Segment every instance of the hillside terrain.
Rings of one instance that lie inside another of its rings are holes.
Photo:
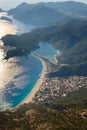
[[[62,13],[66,15],[71,17],[82,18],[86,18],[87,16],[87,5],[83,3],[71,1],[66,1],[68,2],[52,2],[44,3],[44,2],[39,4],[44,5],[45,5],[54,9],[61,12]]]
[[[32,30],[31,32],[19,35],[7,35],[1,38],[4,43],[4,48],[9,45],[11,49],[6,52],[6,57],[3,59],[7,60],[10,58],[17,56],[23,56],[27,57],[32,51],[37,49],[40,47],[39,44],[41,42],[52,44],[54,48],[60,51],[60,55],[55,56],[59,64],[55,65],[48,60],[44,58],[48,70],[40,90],[36,93],[34,99],[33,97],[33,102],[26,104],[20,105],[15,109],[11,110],[7,110],[0,112],[0,130],[87,130],[87,87],[86,83],[87,79],[87,18],[87,5],[81,3],[75,2],[69,1],[71,2],[59,2],[53,3],[49,2],[47,3],[31,4],[23,3],[15,8],[8,11],[9,15],[13,15],[14,18],[26,24],[32,24],[30,23],[36,24],[42,26],[49,26]]]
[[[46,3],[42,2],[37,4],[31,4],[23,3],[17,6],[17,7],[10,10],[8,12],[9,15],[13,15],[14,18],[26,24],[35,24],[41,26],[53,25],[57,25],[57,24],[61,25],[68,22],[69,21],[71,21],[73,19],[87,19],[87,5],[79,2],[67,1],[69,2],[50,2]]]
[[[76,91],[71,93],[66,97],[68,98],[61,98],[57,99],[54,101],[50,101],[50,99],[48,103],[42,103],[36,104],[32,103],[28,104],[25,104],[16,109],[11,111],[9,110],[2,112],[0,112],[0,130],[17,130],[54,130],[52,129],[57,130],[86,130],[87,128],[87,89],[85,88],[81,88],[83,89],[79,89],[79,91]]]
[[[24,3],[21,4],[15,8],[8,11],[9,16],[10,15],[13,15],[14,18],[26,24],[32,24],[40,26],[47,26],[54,25],[58,24],[61,25],[72,19],[73,18],[71,18],[56,10],[45,5],[35,4],[33,5],[32,3],[31,5]]]
[[[60,58],[59,56],[57,57],[60,64],[64,64],[69,66],[64,66],[64,70],[65,70],[67,70],[66,73],[69,73],[70,70],[72,70],[71,73],[69,74],[72,74],[72,71],[74,72],[73,75],[80,71],[77,70],[80,70],[81,74],[87,75],[86,73],[87,71],[87,35],[87,21],[81,20],[76,20],[65,24],[61,26],[58,25],[56,26],[47,27],[39,29],[36,29],[29,33],[26,33],[19,36],[13,35],[8,35],[2,38],[2,42],[3,41],[5,46],[9,45],[13,47],[16,47],[17,50],[22,50],[22,55],[28,55],[31,51],[36,49],[39,48],[39,41],[49,42],[49,43],[53,45],[56,49],[61,50],[62,54],[61,52]],[[12,49],[12,51],[7,52],[7,56],[6,59],[10,58],[11,57],[15,56],[15,54]],[[64,71],[63,75],[65,72],[65,71]],[[17,52],[16,55],[17,57]],[[85,69],[82,69],[83,68]]]

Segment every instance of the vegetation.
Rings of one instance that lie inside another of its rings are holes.
[[[9,22],[13,22],[12,21],[10,18],[3,16],[2,15],[1,20],[5,20]]]
[[[16,8],[9,11],[8,12],[9,14],[13,14],[14,18],[18,19],[25,23],[29,23],[44,24],[44,22],[53,26],[49,27],[42,28],[34,30],[32,32],[20,35],[21,36],[13,35],[8,35],[2,38],[2,42],[3,41],[5,46],[11,46],[12,50],[8,51],[6,56],[5,59],[9,59],[10,57],[19,56],[26,56],[32,51],[38,48],[39,48],[39,41],[46,41],[53,45],[56,49],[58,49],[62,51],[61,57],[57,57],[60,64],[59,70],[55,72],[48,74],[49,77],[62,76],[69,76],[74,75],[87,76],[87,20],[83,20],[79,18],[87,18],[87,6],[84,4],[72,2],[63,2],[62,6],[60,1],[59,6],[58,3],[54,4],[54,3],[41,3],[33,5],[29,5],[25,3],[24,3]],[[54,100],[50,99],[43,103],[42,102],[38,103],[31,103],[22,105],[16,109],[12,110],[8,110],[1,112],[0,113],[0,130],[86,130],[87,128],[87,90],[86,86],[83,88],[78,89],[80,90],[67,94],[69,95],[65,98],[61,97],[61,98]],[[71,15],[77,17],[78,17],[78,20],[72,20],[72,22],[66,23],[66,21],[71,19]],[[60,26],[61,21],[62,21],[64,25]],[[72,8],[70,8],[70,4],[72,4]],[[56,25],[53,24],[56,22]],[[15,49],[12,48],[15,47]],[[37,13],[40,12],[39,14]]]
[[[41,3],[56,10],[63,13],[68,16],[76,18],[75,17],[77,18],[82,17],[82,18],[85,17],[87,17],[87,12],[86,14],[87,10],[87,5],[83,3],[71,1],[66,1],[68,2],[59,2],[53,3],[55,2]]]
[[[85,62],[85,63],[73,65],[69,65],[71,66],[67,65],[61,66],[58,71],[53,72],[46,75],[50,78],[55,77],[67,77],[76,75],[77,76],[87,76],[87,62]]]
[[[38,48],[39,48],[37,39],[36,36],[35,38],[33,34],[31,37],[31,34],[26,35],[28,34],[24,35],[26,34],[22,34],[21,36],[13,35],[8,35],[3,38],[2,39],[4,43],[5,46],[9,46],[8,45],[12,47],[15,47],[15,49],[11,48],[13,49],[8,51],[6,56],[5,59],[8,59],[15,56],[26,56],[32,51]]]
[[[52,101],[48,100],[50,101],[46,103],[33,104],[35,103],[29,104],[25,104],[16,109],[11,111],[9,110],[2,112],[0,112],[0,130],[21,130],[58,130],[86,130],[87,128],[87,92],[87,88],[82,88],[78,90],[80,91],[76,91],[71,93],[65,98],[55,99],[57,100]]]
[[[6,60],[7,59],[11,58],[9,57],[18,56],[23,56],[23,55],[27,56],[31,51],[36,49],[39,48],[39,41],[49,42],[51,44],[57,49],[62,51],[63,52],[59,58],[59,56],[57,57],[60,64],[66,64],[65,65],[65,66],[63,65],[62,69],[61,67],[59,71],[54,73],[50,75],[53,76],[60,76],[81,75],[87,75],[87,38],[87,21],[81,20],[76,20],[71,22],[70,22],[59,27],[59,25],[55,26],[47,27],[33,30],[32,32],[23,34],[19,36],[15,35],[8,35],[2,38],[3,43],[4,41],[5,46],[9,45],[16,48],[13,52],[13,50],[7,52]],[[18,53],[15,53],[16,52]]]
[[[22,3],[22,4],[13,9],[12,9],[8,11],[9,15],[13,15],[14,18],[26,24],[32,24],[40,26],[46,26],[53,25],[57,23],[58,24],[62,24],[68,21],[69,20],[68,16],[66,16],[63,14],[59,12],[52,8],[48,7],[44,5],[35,4],[33,5],[34,4],[30,5],[25,3]]]
[[[28,24],[33,23],[39,25],[46,25],[44,26],[49,25],[59,24],[63,24],[65,23],[71,19],[75,19],[79,18],[84,19],[82,18],[86,19],[87,17],[87,5],[79,2],[67,1],[69,2],[50,2],[46,3],[42,2],[37,4],[31,4],[23,3],[21,4],[15,8],[8,11],[9,15],[13,15],[14,18],[20,21]]]

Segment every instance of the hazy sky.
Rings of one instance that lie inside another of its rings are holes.
[[[12,8],[23,2],[26,2],[31,4],[32,3],[45,2],[50,2],[48,1],[52,2],[50,1],[55,2],[67,1],[69,0],[0,0],[0,8],[7,10],[7,9]],[[83,2],[87,4],[87,0],[73,0],[71,1]]]

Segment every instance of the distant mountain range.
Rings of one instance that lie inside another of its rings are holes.
[[[28,24],[33,23],[44,25],[44,26],[49,25],[48,27],[40,28],[36,29],[31,32],[19,35],[7,35],[1,39],[4,43],[5,46],[8,46],[15,47],[15,49],[9,50],[6,54],[5,60],[6,59],[7,60],[12,57],[19,56],[26,56],[34,50],[38,48],[39,48],[39,43],[40,41],[44,42],[48,42],[53,45],[52,46],[61,51],[61,55],[57,56],[58,62],[58,68],[59,69],[54,72],[47,74],[48,77],[58,77],[58,79],[62,81],[60,77],[67,77],[75,75],[80,76],[87,76],[87,18],[86,20],[87,14],[87,5],[81,3],[71,2],[60,2],[56,3],[42,3],[30,5],[24,3],[20,5],[16,8],[8,11],[9,15],[13,15],[15,19]],[[78,90],[77,92],[76,86],[74,86],[74,80],[73,82],[72,77],[69,81],[67,78],[62,80],[66,80],[65,84],[66,88],[66,93],[69,91],[67,85],[71,84],[70,89],[70,90],[75,91],[74,92],[67,94],[67,96],[56,98],[55,93],[56,89],[53,94],[52,92],[53,100],[50,95],[48,99],[50,100],[33,103],[26,104],[22,105],[16,109],[11,110],[7,110],[3,112],[0,112],[0,125],[1,130],[7,129],[6,130],[12,129],[11,130],[17,129],[20,130],[36,129],[41,130],[45,129],[46,130],[50,129],[53,130],[86,130],[87,128],[87,88],[85,88],[84,81],[85,83],[87,78],[81,77],[83,80],[83,84],[81,82],[78,76],[76,80],[78,82],[77,87],[78,85]],[[62,90],[64,94],[65,92],[65,91],[62,86]],[[54,87],[58,86],[59,85],[55,83]],[[50,90],[51,89],[47,90],[47,94],[48,94]],[[71,88],[72,84],[74,87],[71,90]],[[82,84],[82,88],[80,88],[81,84]],[[60,93],[61,93],[60,89],[58,89]],[[43,95],[43,91],[41,91],[42,93]],[[52,14],[52,19],[51,17]]]
[[[59,75],[69,76],[66,74],[75,75],[73,74],[82,75],[87,75],[87,13],[86,15],[87,9],[87,5],[83,4],[84,3],[70,2],[62,2],[52,3],[48,2],[50,3],[43,3],[28,5],[30,4],[23,3],[15,8],[8,11],[9,15],[13,15],[15,19],[17,19],[23,22],[28,24],[32,23],[33,24],[44,25],[48,25],[50,26],[38,29],[33,30],[32,32],[23,34],[19,36],[9,35],[8,35],[3,38],[2,39],[5,44],[6,45],[15,46],[16,48],[17,49],[13,51],[13,50],[8,51],[7,54],[6,59],[8,59],[11,57],[19,55],[27,55],[33,50],[38,48],[39,46],[39,41],[42,41],[51,43],[57,49],[62,51],[62,53],[60,57],[58,57],[58,61],[62,64],[64,65],[57,73],[56,71],[56,75],[56,76]],[[73,18],[72,19],[69,17],[75,17]],[[55,75],[55,74],[51,74],[51,76],[54,75]],[[77,19],[75,19],[76,18],[77,16]]]
[[[47,28],[41,31],[41,29],[39,30],[37,30],[37,32],[39,31],[41,35],[40,40],[41,41],[47,41],[51,43],[54,47],[62,51],[62,53],[60,57],[58,55],[58,60],[63,66],[56,72],[52,74],[49,75],[52,76],[62,76],[79,75],[87,75],[87,19],[86,21],[82,20],[81,21],[77,20],[66,24],[60,27],[59,26],[53,27],[48,28],[48,32],[47,29]]]
[[[4,12],[5,11],[0,8],[0,12]]]
[[[23,3],[14,9],[12,9],[8,11],[9,15],[13,15],[14,18],[26,24],[32,24],[36,25],[34,24],[41,26],[39,25],[44,26],[56,24],[62,24],[68,21],[70,18],[66,16],[62,13],[59,12],[54,9],[51,8],[44,5],[38,5],[40,4],[33,5],[29,5],[25,3]]]
[[[79,19],[83,18],[86,19],[87,17],[87,5],[82,3],[69,1],[70,2],[53,2],[55,3],[51,2],[45,3],[44,2],[36,4],[31,4],[23,3],[21,4],[15,8],[8,11],[9,16],[10,15],[13,15],[14,18],[26,24],[34,24],[44,26],[51,25],[55,25],[59,24],[60,25],[65,23],[73,19]]]
[[[40,3],[40,5],[45,5],[54,9],[68,16],[73,17],[77,17],[75,18],[79,17],[77,18],[81,17],[84,18],[82,17],[87,17],[87,5],[83,3],[71,1],[66,1],[68,2],[52,2],[44,3]]]

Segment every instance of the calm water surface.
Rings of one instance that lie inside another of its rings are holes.
[[[13,108],[19,104],[28,94],[32,89],[36,82],[37,82],[38,76],[42,71],[42,65],[41,61],[33,56],[30,55],[28,58],[23,57],[17,58],[19,57],[14,58],[10,58],[8,61],[4,60],[3,59],[5,55],[4,49],[5,50],[10,47],[5,48],[1,40],[0,42],[0,110],[10,109]],[[32,31],[30,30],[36,27],[32,25],[27,26],[15,20],[11,17],[8,16],[7,13],[0,13],[0,18],[3,16],[8,17],[12,19],[12,22],[10,22],[3,20],[0,19],[0,39],[1,38],[7,34],[20,34],[22,33]]]
[[[40,42],[39,44],[40,48],[34,51],[33,53],[37,53],[43,57],[47,58],[50,62],[55,63],[56,63],[56,62],[55,58],[58,53],[58,49],[57,51],[55,48],[54,49],[52,45],[47,42]]]
[[[38,79],[38,75],[42,72],[43,66],[40,60],[35,57],[31,55],[30,54],[28,58],[22,57],[20,57],[10,58],[8,61],[4,60],[3,59],[5,55],[4,49],[5,50],[8,48],[5,48],[1,40],[0,42],[0,110],[12,109],[13,108],[17,106],[30,92],[36,83]],[[32,25],[27,26],[22,23],[19,22],[13,19],[12,16],[8,16],[7,13],[0,13],[0,19],[3,15],[4,16],[8,17],[12,19],[12,22],[8,22],[4,20],[0,20],[0,38],[1,38],[7,34],[20,34],[26,32],[28,32],[37,27],[34,26]],[[40,43],[40,49],[39,49],[33,52],[36,53],[37,53],[43,56],[48,58],[53,61],[54,61],[54,56],[55,56],[57,52],[50,44],[46,44]]]
[[[18,105],[28,94],[30,92],[37,81],[38,80],[38,76],[42,71],[43,66],[42,65],[41,61],[33,56],[30,55],[27,60],[25,57],[17,58],[12,58],[7,61],[3,61],[3,59],[0,63],[0,110],[7,109],[9,108],[10,109]]]

